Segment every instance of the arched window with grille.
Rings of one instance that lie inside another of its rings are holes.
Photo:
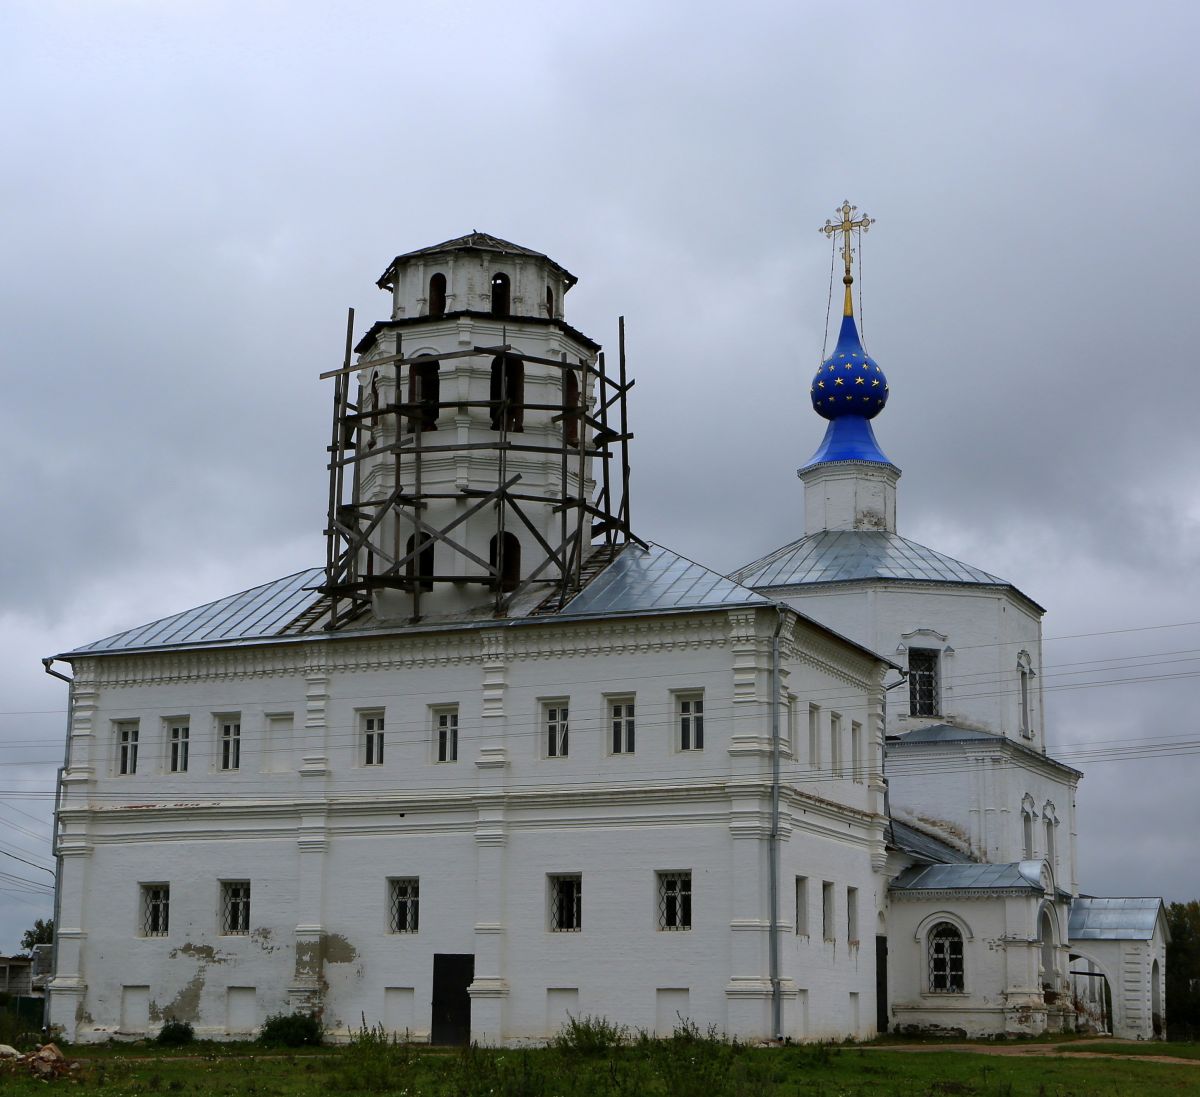
[[[524,373],[522,360],[512,355],[503,355],[493,358],[491,369],[490,399],[491,403],[491,426],[493,430],[505,429],[511,432],[523,432]]]
[[[413,534],[407,539],[406,554],[415,553],[405,564],[405,574],[411,585],[411,589],[432,590],[434,570],[434,540],[427,534]]]
[[[578,413],[580,397],[578,376],[574,370],[568,368],[563,370],[563,426],[567,444],[576,447],[579,443],[579,418]]]
[[[415,406],[410,409],[408,420],[408,430],[415,433],[418,428],[424,431],[436,430],[439,415],[440,389],[440,362],[430,358],[409,363],[408,403]]]
[[[510,315],[510,298],[511,288],[509,276],[503,273],[497,273],[492,276],[491,283],[491,315],[496,318],[507,319]]]
[[[939,922],[930,929],[927,940],[929,991],[937,993],[962,993],[965,987],[963,937],[961,930],[951,922]]]
[[[446,294],[447,284],[445,275],[439,272],[434,274],[430,277],[428,296],[429,317],[435,319],[444,317],[446,309]]]
[[[547,285],[546,290],[546,308],[548,317],[553,319],[555,315],[555,309],[556,303],[554,290],[552,286]]]
[[[521,569],[521,548],[519,539],[509,531],[493,536],[489,544],[489,562],[492,567],[499,569],[498,585],[501,591],[512,591],[519,585]]]

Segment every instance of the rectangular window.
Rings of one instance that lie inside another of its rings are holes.
[[[141,935],[146,937],[167,936],[169,927],[169,884],[142,884],[141,889]]]
[[[808,879],[803,876],[795,876],[795,934],[801,936],[807,936],[809,932],[808,899]]]
[[[224,881],[221,885],[222,915],[221,922],[223,935],[248,935],[250,922],[250,899],[251,885],[249,881]]]
[[[1031,737],[1032,731],[1032,726],[1030,700],[1030,681],[1031,673],[1029,669],[1023,666],[1019,668],[1020,684],[1020,733],[1026,737]]]
[[[690,871],[657,872],[658,896],[658,928],[662,930],[675,931],[690,930],[692,926],[692,875]]]
[[[810,703],[809,710],[809,764],[811,768],[819,768],[820,762],[820,706]]]
[[[635,711],[633,698],[624,698],[619,700],[609,700],[609,711],[610,747],[612,754],[635,753]]]
[[[383,764],[384,758],[385,722],[384,713],[372,713],[370,714],[360,714],[360,719],[362,742],[362,765],[367,766],[378,766]]]
[[[552,932],[579,932],[581,928],[582,878],[580,874],[552,875],[549,878],[549,927]]]
[[[435,748],[436,761],[440,763],[456,762],[458,758],[458,725],[459,719],[457,705],[433,709]]]
[[[800,743],[799,734],[799,705],[798,698],[789,692],[786,696],[786,749],[794,761],[799,758]]]
[[[117,771],[119,775],[131,775],[137,772],[139,728],[138,721],[124,721],[115,724],[115,732],[117,747]]]
[[[543,717],[544,739],[547,757],[564,757],[568,756],[569,704],[566,700],[543,703]]]
[[[847,941],[856,945],[859,941],[858,908],[858,888],[848,887],[846,892],[847,910]]]
[[[843,776],[842,759],[842,716],[837,713],[830,713],[830,761],[832,773],[836,776]]]
[[[863,725],[855,720],[851,722],[851,758],[852,780],[860,783],[864,781],[863,762]]]
[[[702,694],[681,694],[676,696],[677,718],[679,733],[679,749],[683,751],[694,750],[702,750],[704,745],[704,702]]]
[[[240,716],[224,716],[218,718],[220,733],[220,769],[228,771],[238,770],[240,766],[241,731]]]
[[[390,878],[389,883],[389,932],[394,934],[417,933],[419,926],[419,878]]]
[[[168,722],[169,756],[169,771],[175,773],[182,773],[188,770],[190,734],[190,726],[186,719]]]
[[[939,682],[938,669],[939,651],[930,649],[910,648],[908,654],[908,676],[910,691],[910,714],[914,716],[933,716],[939,714]]]
[[[834,883],[826,881],[822,885],[822,914],[823,940],[833,941],[835,936],[834,925]]]

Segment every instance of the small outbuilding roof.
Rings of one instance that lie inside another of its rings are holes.
[[[901,821],[893,819],[891,823],[891,833],[892,843],[895,848],[921,860],[942,864],[968,864],[973,863],[969,855],[938,838]]]
[[[1079,897],[1071,903],[1068,934],[1070,940],[1150,940],[1154,935],[1157,922],[1163,911],[1163,900],[1157,897]]]
[[[945,890],[1016,890],[1040,892],[1044,890],[1041,878],[1043,861],[1024,861],[1015,863],[992,864],[966,863],[915,866],[904,871],[890,885],[891,891],[910,892]]]

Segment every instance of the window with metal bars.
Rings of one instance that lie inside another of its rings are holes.
[[[547,757],[564,757],[568,756],[569,707],[567,702],[548,702],[543,705],[543,719]]]
[[[683,751],[694,750],[702,750],[704,745],[704,703],[702,693],[677,695],[676,699],[679,734],[679,749]]]
[[[139,724],[135,721],[117,723],[116,727],[117,749],[118,749],[117,770],[119,775],[131,775],[137,772]]]
[[[221,931],[223,935],[245,935],[249,934],[251,885],[249,881],[224,881],[221,885],[222,911],[222,927]]]
[[[658,894],[658,928],[662,930],[675,931],[690,930],[692,926],[692,873],[688,871],[657,872]]]
[[[363,766],[375,766],[382,765],[384,760],[384,715],[379,713],[361,715],[363,754]]]
[[[190,727],[187,722],[182,721],[170,723],[168,731],[169,737],[169,768],[171,772],[186,772],[188,768],[190,737]]]
[[[417,933],[419,926],[419,878],[391,878],[389,882],[389,932],[394,934]]]
[[[929,991],[941,993],[962,993],[964,988],[963,938],[959,929],[951,923],[939,922],[930,930],[928,938]]]
[[[167,936],[169,927],[169,884],[143,884],[141,888],[141,912],[142,916],[141,927],[143,937]]]
[[[569,874],[565,875],[550,875],[549,880],[550,918],[550,930],[554,932],[580,932],[582,925],[582,878],[580,874]]]
[[[241,732],[240,717],[221,717],[220,722],[220,761],[222,770],[236,770],[240,768],[240,756]]]
[[[933,716],[939,714],[939,654],[938,650],[910,648],[908,652],[908,678],[910,690],[910,714],[914,716]]]
[[[609,717],[611,736],[611,754],[633,753],[635,749],[635,710],[633,697],[609,701]]]
[[[448,707],[434,710],[436,746],[436,757],[438,762],[456,762],[458,758],[458,707]]]

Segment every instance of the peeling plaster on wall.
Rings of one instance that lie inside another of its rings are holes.
[[[211,963],[218,964],[226,963],[229,957],[218,954],[213,946],[205,945],[194,945],[189,942],[170,952],[169,957],[174,959],[181,955],[198,959],[203,964]]]
[[[272,938],[272,930],[268,927],[258,927],[250,935],[251,940],[261,948],[265,952],[272,953],[282,946],[272,945],[270,942]]]
[[[357,951],[352,944],[339,934],[324,934],[321,939],[321,948],[325,962],[332,963],[352,963],[357,957]]]
[[[158,1021],[171,1019],[181,1021],[198,1021],[200,1017],[200,1002],[205,983],[205,966],[201,967],[168,1005],[160,1008],[153,1001],[150,1006],[150,1020]]]

